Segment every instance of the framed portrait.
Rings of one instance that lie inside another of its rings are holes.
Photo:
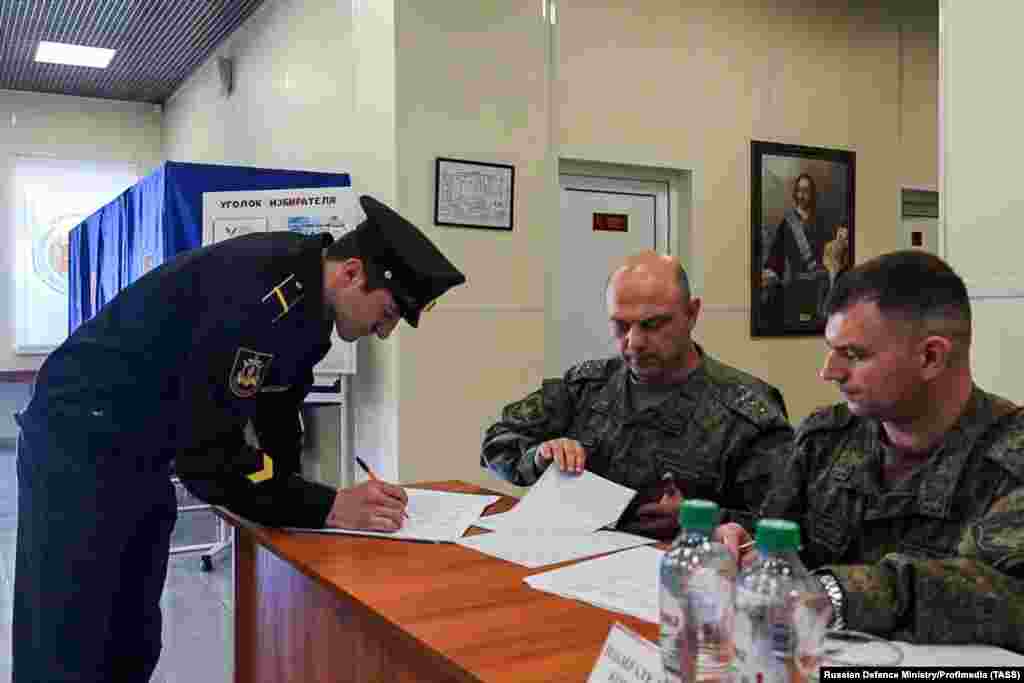
[[[825,325],[824,304],[834,281],[853,265],[855,238],[855,153],[851,151],[751,141],[751,333],[753,337],[823,334]]]
[[[445,158],[437,158],[435,165],[435,194],[434,223],[438,225],[505,230],[513,230],[514,166],[510,165]]]

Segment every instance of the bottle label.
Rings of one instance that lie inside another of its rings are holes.
[[[724,619],[727,603],[732,595],[731,586],[727,579],[719,572],[709,568],[702,568],[694,572],[689,578],[687,595],[692,617],[699,624],[718,624]]]
[[[698,672],[721,673],[732,665],[734,657],[734,585],[730,577],[713,568],[702,568],[691,574],[687,592],[687,614],[686,619],[689,630],[688,644],[693,648],[696,659]]]
[[[744,595],[742,589],[737,594],[736,626],[735,637],[737,663],[741,676],[742,683],[790,683],[796,679],[791,677],[795,640],[793,636],[791,623],[784,605],[774,605],[762,596]]]

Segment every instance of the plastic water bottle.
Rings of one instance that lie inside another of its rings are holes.
[[[734,653],[733,638],[733,611],[736,564],[725,546],[710,540],[719,516],[718,505],[708,500],[685,500],[680,510],[680,533],[662,559],[660,570],[660,648],[666,680],[675,683],[694,683],[698,681],[732,682]]]
[[[751,566],[739,572],[736,590],[736,662],[742,683],[801,683],[817,676],[828,624],[831,617],[831,603],[817,579],[808,573],[799,558],[800,532],[796,524],[787,520],[765,519],[758,523],[756,531],[757,558]]]

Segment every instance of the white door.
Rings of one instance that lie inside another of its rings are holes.
[[[560,267],[555,280],[555,315],[558,326],[560,371],[584,360],[614,356],[617,352],[611,340],[605,304],[604,291],[608,276],[626,257],[639,251],[652,249],[665,254],[671,253],[669,224],[668,183],[585,176],[561,175]]]

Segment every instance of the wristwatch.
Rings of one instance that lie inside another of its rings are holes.
[[[815,576],[822,586],[832,605],[832,618],[829,624],[829,628],[837,630],[841,630],[845,628],[844,608],[845,599],[845,595],[842,587],[835,575],[827,571],[816,572]]]

